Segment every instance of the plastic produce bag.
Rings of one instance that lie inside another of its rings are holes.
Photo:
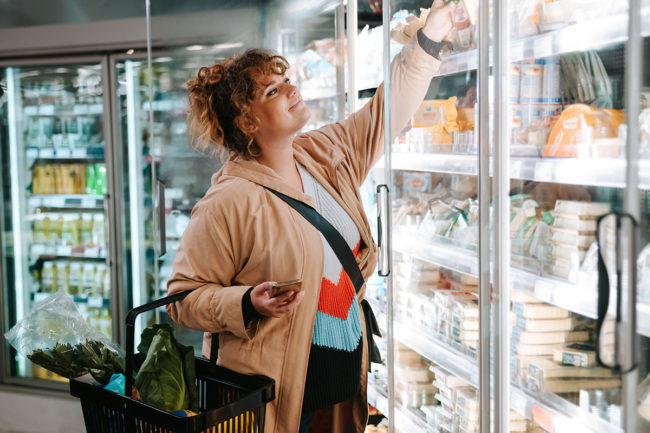
[[[66,378],[75,378],[89,373],[88,379],[96,381],[104,385],[108,382],[113,374],[124,373],[124,353],[118,346],[114,345],[108,337],[90,326],[85,320],[70,296],[61,291],[34,305],[32,312],[17,323],[5,334],[5,338],[21,355],[25,356],[34,363]]]

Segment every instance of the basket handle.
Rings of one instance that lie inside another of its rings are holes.
[[[171,303],[183,300],[192,290],[188,290],[150,302],[130,310],[126,317],[126,346],[125,377],[125,395],[130,398],[132,397],[133,376],[134,338],[135,327],[134,326],[137,316],[143,313]]]

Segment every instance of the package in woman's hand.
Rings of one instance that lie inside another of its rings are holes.
[[[21,355],[25,356],[34,363],[66,378],[75,378],[89,373],[93,379],[104,385],[109,381],[112,374],[124,372],[124,352],[106,336],[89,325],[85,320],[71,297],[63,292],[59,292],[34,305],[30,313],[18,322],[5,334],[5,338]]]

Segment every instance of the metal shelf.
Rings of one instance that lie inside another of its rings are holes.
[[[82,296],[70,295],[73,299],[75,303],[86,304],[90,307],[101,308],[110,308],[110,299],[105,298],[101,296]],[[54,294],[52,293],[46,293],[38,292],[36,293],[32,293],[32,299],[34,303],[40,302],[48,298]]]
[[[393,326],[395,339],[435,363],[441,366],[472,385],[477,388],[479,383],[479,374],[478,367],[475,361],[457,351],[448,345],[442,340],[425,336],[421,331],[395,320]]]
[[[26,116],[67,116],[90,115],[101,115],[103,112],[103,104],[82,104],[71,106],[64,106],[49,104],[43,105],[25,105],[23,111]]]
[[[595,284],[581,283],[576,284],[556,278],[540,275],[523,269],[512,267],[511,272],[513,289],[530,295],[540,300],[590,318],[596,318],[597,314],[596,296],[597,288]],[[459,272],[471,275],[478,278],[478,258],[475,252],[450,243],[436,242],[425,242],[416,237],[397,233],[393,240],[394,249],[399,252],[417,257],[428,262]],[[650,337],[650,304],[638,303],[638,332],[645,336]]]
[[[395,418],[395,426],[402,431],[412,433],[428,433],[431,429],[426,423],[415,415],[410,413],[407,409],[397,404],[396,403],[394,412]],[[372,381],[368,381],[367,396],[368,402],[386,416],[389,412],[388,410],[389,404],[387,396],[379,389],[376,386]]]
[[[28,205],[31,207],[44,207],[51,208],[74,209],[79,209],[104,210],[104,198],[102,195],[84,194],[41,194],[39,195],[33,195],[28,198]]]
[[[516,179],[555,183],[609,187],[624,188],[626,183],[626,159],[610,158],[578,159],[572,158],[511,157],[509,161],[510,167],[510,177]],[[444,153],[392,153],[392,169],[471,175],[478,175],[478,155],[468,155]],[[650,189],[650,160],[639,160],[639,186],[643,189]]]
[[[36,160],[72,160],[89,161],[104,160],[104,147],[98,147],[96,151],[86,148],[79,148],[69,149],[60,148],[56,149],[52,147],[46,148],[37,148],[33,147],[27,148],[25,152],[26,158]]]
[[[510,46],[510,57],[513,62],[534,58],[540,58],[574,52],[583,52],[626,41],[628,36],[628,14],[620,14],[598,19],[570,25],[558,30],[527,37],[512,40]],[[478,51],[476,49],[444,56],[440,68],[436,75],[441,76],[478,69]],[[641,36],[650,36],[650,7],[642,7],[641,16]],[[490,62],[492,65],[492,53],[490,53]]]
[[[97,247],[85,247],[81,246],[77,247],[65,246],[53,246],[41,244],[32,244],[30,247],[30,253],[33,257],[48,256],[67,258],[94,259],[106,259],[106,249]]]

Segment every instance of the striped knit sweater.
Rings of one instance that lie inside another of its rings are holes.
[[[355,288],[330,245],[321,234],[324,256],[323,273],[320,294],[314,327],[305,387],[303,405],[303,411],[311,411],[330,406],[353,397],[360,390],[360,381],[362,354],[362,333],[359,308]],[[336,201],[302,166],[298,165],[303,184],[304,192],[314,198],[316,210],[332,224],[341,234],[356,257],[360,246],[360,235],[356,226],[350,217]]]

